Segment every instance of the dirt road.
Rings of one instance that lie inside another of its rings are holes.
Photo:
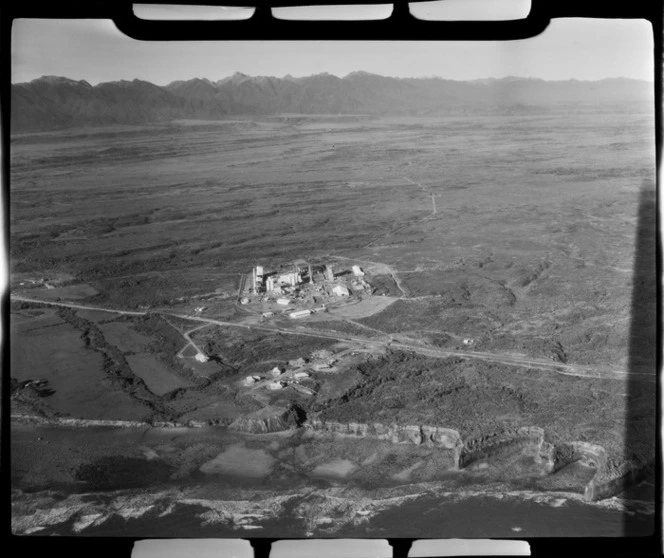
[[[208,318],[172,313],[160,312],[165,317],[171,316],[179,318],[227,327],[234,327],[285,334],[331,339],[358,344],[377,350],[393,349],[413,352],[435,358],[448,358],[452,356],[467,359],[472,359],[501,364],[543,370],[571,376],[621,380],[632,379],[655,382],[656,378],[655,373],[633,373],[601,367],[565,364],[542,359],[533,359],[514,355],[490,353],[466,350],[448,350],[421,346],[400,341],[384,341],[372,340],[350,335],[337,334],[330,332],[294,330],[272,326],[230,322]],[[103,311],[129,315],[144,315],[148,312],[126,311],[61,302],[52,302],[11,295],[12,300],[79,309]]]
[[[180,350],[176,356],[179,358],[183,358],[183,354],[186,349],[191,346],[198,352],[196,353],[204,354],[202,350],[197,346],[191,338],[190,334],[203,328],[208,327],[213,324],[203,324],[187,331],[182,333],[182,335],[187,342],[187,344]]]
[[[427,193],[431,196],[432,206],[432,215],[436,215],[437,212],[435,200],[435,196],[431,190],[425,186],[418,182],[416,182],[411,179],[407,177],[404,177],[408,182],[421,188],[423,192]]]

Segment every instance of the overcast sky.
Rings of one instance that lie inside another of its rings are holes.
[[[302,76],[325,72],[341,77],[353,71],[360,70],[387,76],[406,77],[436,76],[457,80],[512,76],[531,77],[553,80],[571,79],[594,80],[610,77],[623,77],[653,80],[652,27],[644,20],[555,19],[541,35],[528,40],[499,42],[356,42],[344,41],[296,42],[151,42],[137,41],[123,35],[110,20],[48,20],[24,19],[15,21],[12,34],[12,83],[28,81],[44,75],[57,75],[86,80],[91,83],[136,78],[163,85],[175,80],[204,77],[215,81],[238,71],[251,75]]]

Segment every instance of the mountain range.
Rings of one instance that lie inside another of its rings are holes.
[[[548,81],[532,78],[494,78],[469,81],[456,81],[439,78],[393,78],[357,71],[342,78],[325,73],[304,77],[283,77],[249,76],[239,72],[215,82],[198,78],[159,86],[142,80],[105,82],[95,85],[62,77],[46,76],[24,83],[11,84],[11,131],[16,132],[50,130],[70,127],[163,122],[179,119],[220,119],[243,115],[249,116],[283,114],[352,114],[373,115],[390,114],[417,115],[533,112],[584,107],[605,107],[616,110],[650,109],[653,101],[653,83],[623,78],[612,78],[596,81]]]

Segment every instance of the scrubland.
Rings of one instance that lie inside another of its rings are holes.
[[[645,376],[655,374],[654,137],[650,114],[606,114],[588,111],[575,114],[368,119],[335,123],[314,118],[200,125],[193,123],[74,130],[14,137],[11,151],[10,258],[12,293],[46,300],[145,313],[141,316],[13,302],[11,316],[12,413],[57,417],[198,421],[227,426],[236,417],[270,405],[296,405],[308,414],[346,422],[427,423],[458,429],[470,440],[524,426],[541,426],[552,442],[584,441],[605,446],[617,471],[625,461],[644,466],[653,460],[655,424],[654,386]],[[256,323],[256,316],[236,302],[241,278],[256,264],[275,269],[298,258],[342,265],[359,262],[384,304],[367,304],[308,322],[276,322],[282,332],[213,325],[191,333],[193,341],[211,357],[209,363],[193,363],[184,333],[202,324],[181,318],[204,305],[204,316],[237,325]],[[424,347],[461,351],[470,339],[472,350],[625,373],[622,380],[574,377],[532,368],[454,358],[441,359],[386,349],[357,355],[337,374],[315,373],[307,382],[315,396],[289,390],[259,396],[238,386],[243,378],[322,349],[339,352],[350,348],[334,338],[294,335],[295,329],[384,342],[392,337]],[[96,479],[115,464],[109,461],[81,469],[84,480]],[[49,387],[19,387],[30,379],[45,379]],[[19,455],[31,455],[35,448],[22,440]],[[162,481],[173,471],[165,467],[154,472]],[[343,471],[344,462],[327,466]]]

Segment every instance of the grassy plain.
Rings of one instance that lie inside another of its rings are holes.
[[[335,124],[304,118],[295,125],[274,120],[247,124],[179,124],[107,130],[81,130],[21,137],[12,147],[11,192],[12,271],[39,273],[45,269],[60,269],[100,292],[78,290],[88,302],[135,308],[142,306],[184,308],[195,295],[223,294],[211,302],[211,312],[225,319],[242,319],[243,313],[233,305],[239,278],[255,264],[272,267],[300,257],[325,260],[329,255],[373,262],[394,272],[401,288],[385,273],[376,284],[387,293],[431,298],[451,335],[476,337],[483,347],[540,356],[560,344],[568,362],[613,364],[625,368],[639,190],[653,187],[653,131],[648,114],[602,114],[588,113],[516,116],[378,119]],[[406,303],[369,319],[372,327],[394,329],[389,317],[399,310],[410,336],[426,337],[430,324],[420,318],[420,305]]]
[[[655,374],[655,263],[637,266],[637,251],[654,255],[654,219],[638,222],[645,195],[654,192],[654,137],[651,114],[613,114],[588,111],[575,114],[401,118],[330,122],[309,118],[228,123],[191,123],[54,132],[12,138],[10,212],[12,292],[29,296],[76,301],[86,305],[192,315],[201,306],[205,317],[244,323],[256,316],[236,302],[241,277],[257,264],[273,270],[296,259],[334,263],[337,270],[358,262],[377,288],[375,301],[333,310],[323,319],[273,320],[291,334],[214,326],[192,332],[191,339],[214,358],[197,372],[175,355],[188,343],[183,334],[195,325],[154,315],[116,319],[83,309],[66,315],[18,308],[12,312],[12,375],[20,379],[47,377],[57,392],[40,403],[79,416],[186,418],[226,422],[234,416],[271,404],[298,403],[310,412],[345,421],[427,422],[455,428],[470,437],[527,425],[544,426],[553,438],[605,444],[615,461],[649,462],[654,444],[654,391],[627,381],[603,381],[493,364],[405,356],[397,351],[334,375],[314,374],[317,397],[310,398],[287,391],[254,397],[237,387],[241,379],[323,348],[338,348],[336,340],[292,334],[299,328],[376,339],[383,333],[431,347],[463,348],[463,339],[472,339],[473,350]],[[20,285],[28,277],[52,279],[61,278],[53,290],[42,284]],[[341,457],[317,463],[344,471]]]
[[[141,334],[131,328],[131,324],[127,322],[116,322],[105,323],[99,326],[106,340],[111,344],[117,347],[124,353],[135,353],[143,351],[148,347],[152,340],[150,337]],[[81,311],[78,316],[87,315],[86,311]],[[117,315],[111,316],[115,319]]]
[[[144,380],[150,390],[157,395],[162,395],[175,389],[190,386],[191,384],[175,375],[165,366],[151,355],[143,354],[134,354],[127,357],[128,363],[139,377]]]

